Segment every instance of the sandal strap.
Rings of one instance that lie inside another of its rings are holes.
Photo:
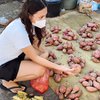
[[[2,84],[0,84],[0,88],[11,92],[14,93],[10,90],[12,89],[24,87],[26,88],[22,91],[25,92],[27,88],[27,87],[23,85],[20,85],[8,88],[6,87]],[[16,94],[15,92],[14,94]]]
[[[22,88],[19,86],[16,86],[8,88],[8,89],[12,90],[11,89]]]

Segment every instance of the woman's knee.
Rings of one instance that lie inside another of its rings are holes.
[[[43,76],[47,69],[45,67],[41,67],[39,73],[40,76]]]
[[[41,76],[45,74],[43,73],[45,73],[47,69],[46,68],[31,61],[22,61],[20,67],[17,77],[17,78],[26,76],[36,78]],[[29,66],[30,66],[30,67],[29,68]]]

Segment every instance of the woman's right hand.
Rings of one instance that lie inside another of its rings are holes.
[[[74,65],[77,67],[69,68],[68,67],[63,65],[63,67],[61,64],[59,71],[63,72],[69,75],[76,75],[80,73],[81,71],[81,66],[79,65]]]

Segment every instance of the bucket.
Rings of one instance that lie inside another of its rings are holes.
[[[61,9],[61,1],[63,0],[46,0],[46,2],[48,6],[47,5],[48,11],[47,17],[56,17],[60,15]]]
[[[67,10],[71,10],[75,8],[76,8],[77,4],[77,0],[62,0],[62,8],[63,8]]]

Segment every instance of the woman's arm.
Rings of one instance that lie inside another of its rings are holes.
[[[39,48],[38,45],[39,40],[36,38],[38,37],[34,37],[34,39],[33,44],[34,42],[33,46],[34,48],[38,50],[38,51],[42,53],[47,52],[45,48],[46,47],[44,47],[40,44]]]
[[[46,52],[47,51],[43,52],[39,51],[38,49],[34,48],[35,51],[37,55],[42,57],[43,58],[48,59],[49,53],[48,51]],[[25,58],[24,59],[28,60],[32,60],[30,58],[25,55]]]
[[[25,56],[27,56],[33,61],[38,64],[40,65],[48,68],[57,70],[66,72],[67,74],[67,72],[73,70],[71,69],[70,69],[64,66],[58,65],[47,60],[37,55],[37,52],[36,54],[35,50],[32,45],[30,46],[29,46],[21,50],[27,55]]]

